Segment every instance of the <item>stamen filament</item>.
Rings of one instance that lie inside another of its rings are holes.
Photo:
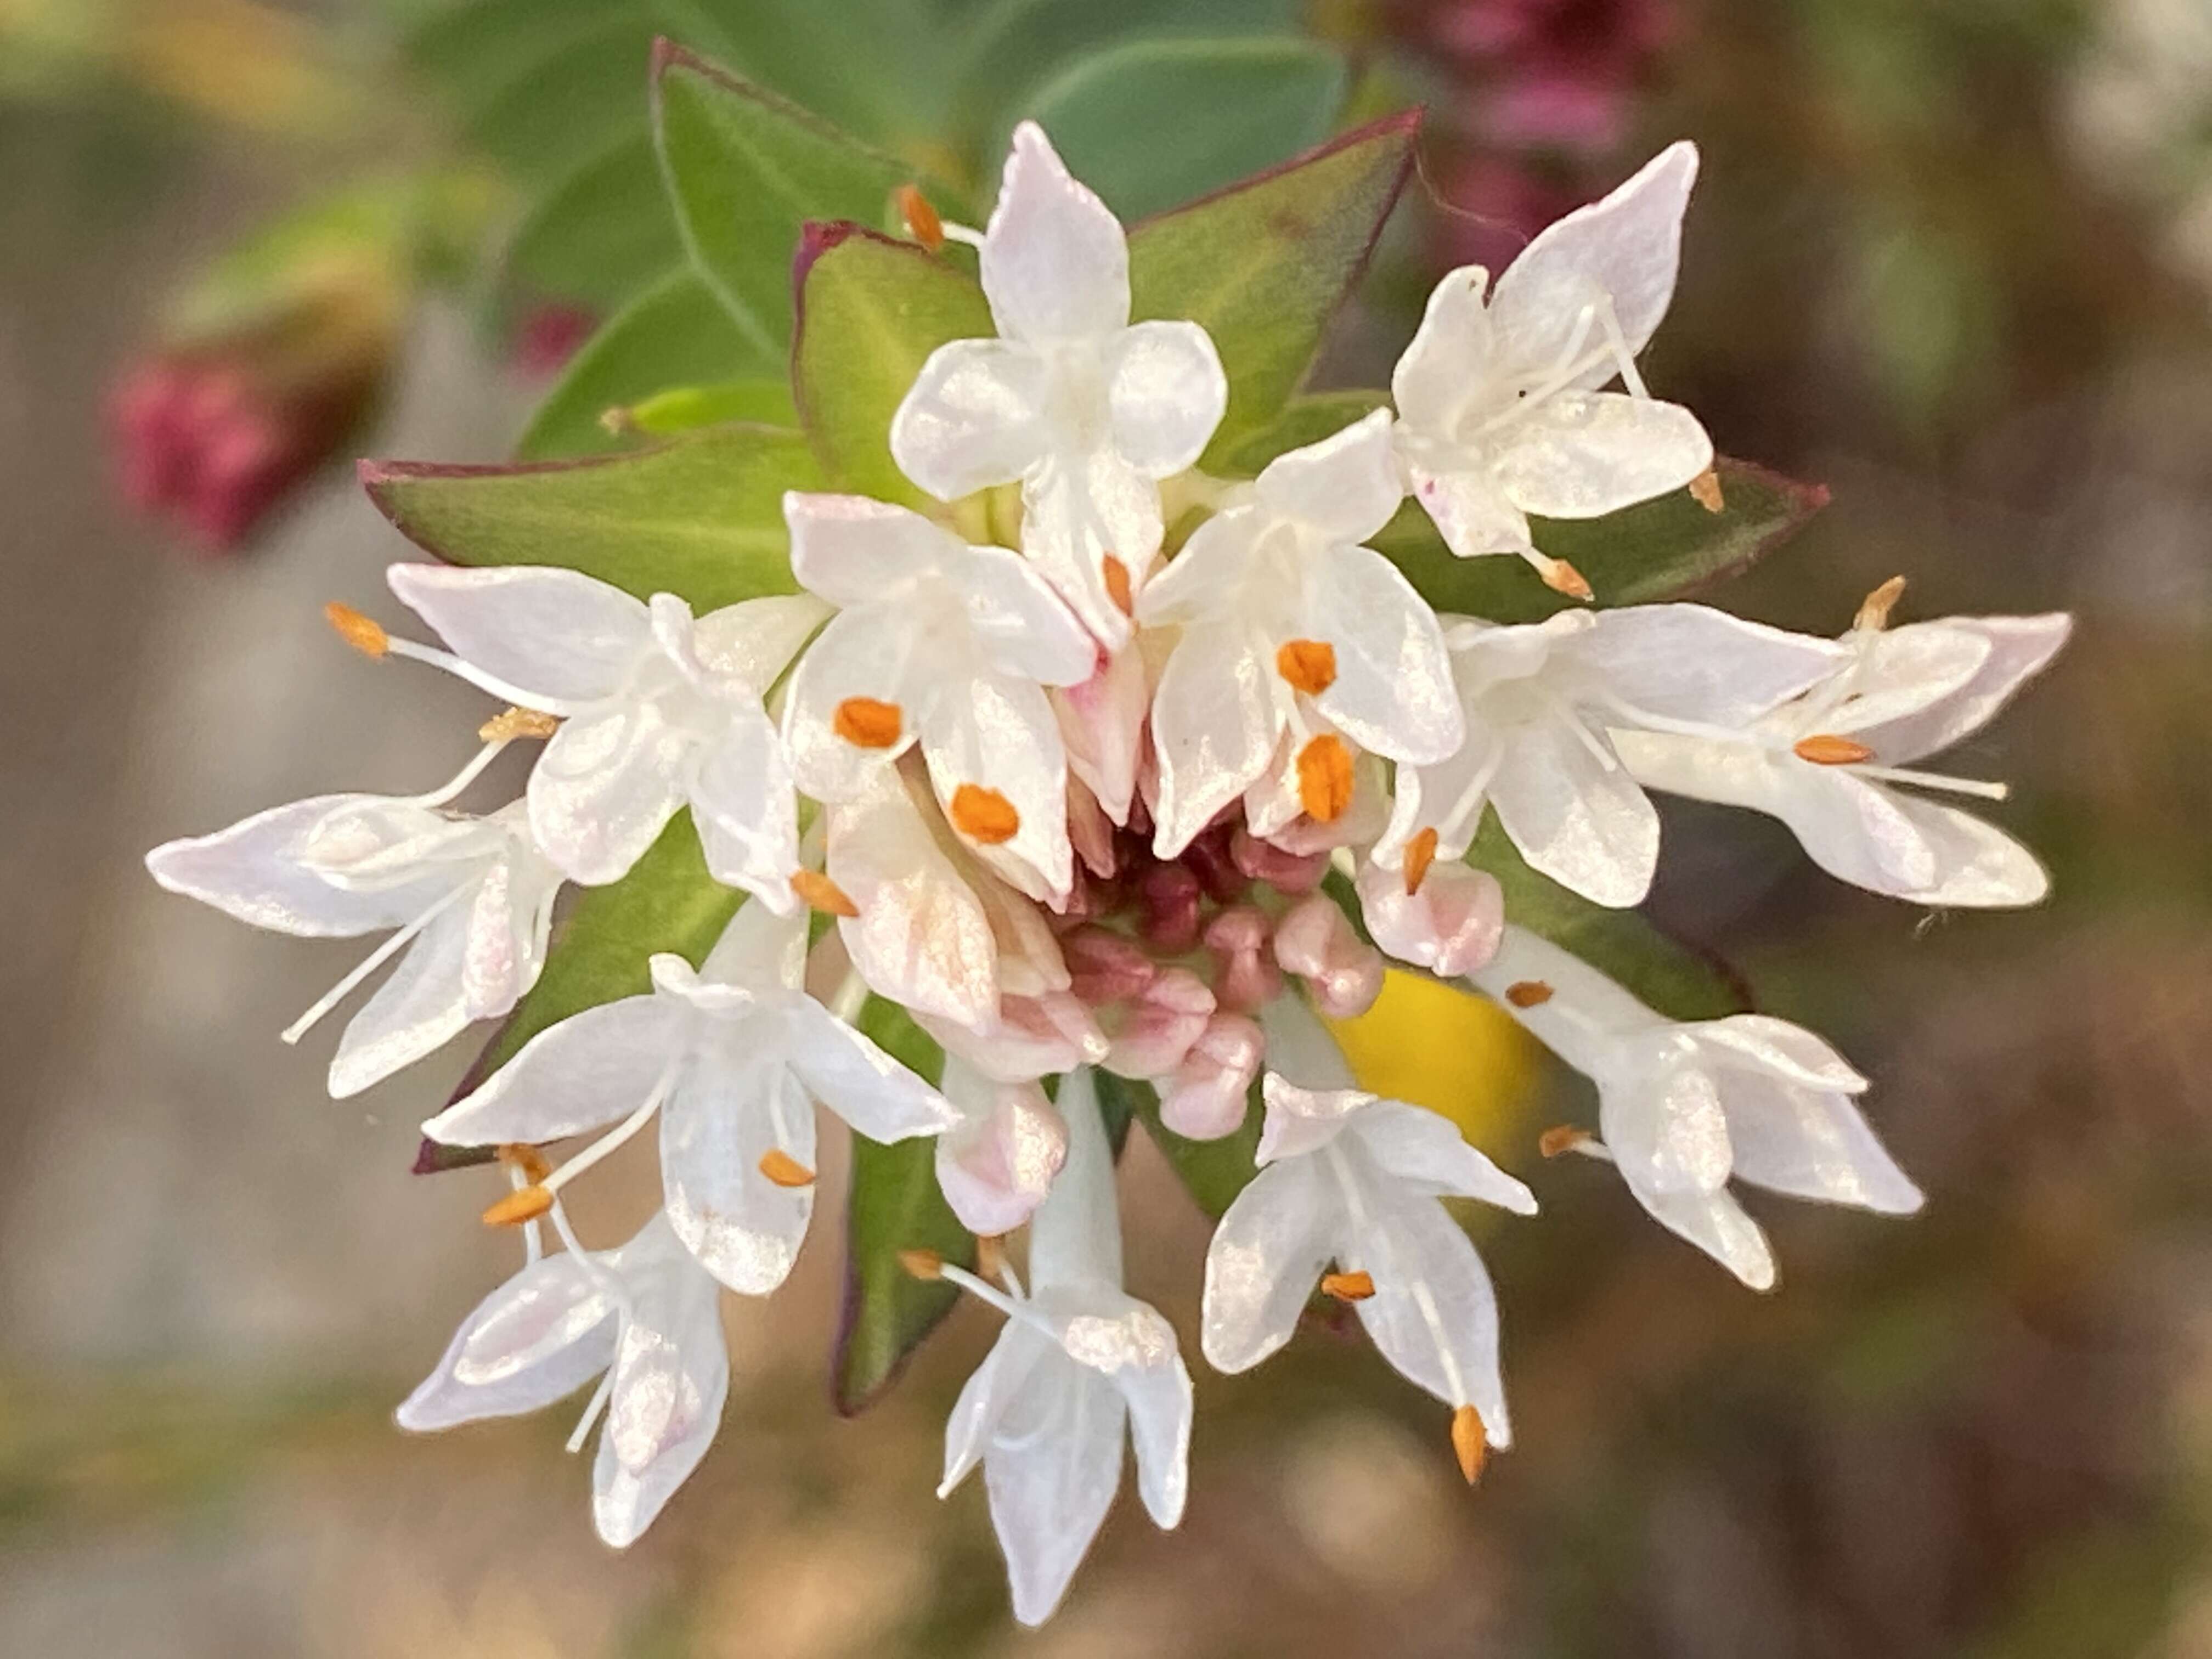
[[[665,1101],[673,1079],[675,1066],[672,1061],[665,1070],[647,1099],[617,1126],[556,1169],[542,1184],[548,1192],[556,1192],[634,1138],[653,1118]]]
[[[286,1045],[296,1044],[302,1036],[380,968],[412,942],[436,918],[471,890],[466,885],[455,888],[412,921],[396,930],[280,1035]]]
[[[566,1443],[565,1449],[570,1455],[580,1452],[611,1397],[613,1369],[611,1365],[602,1376],[599,1385]]]
[[[550,698],[539,692],[526,690],[479,668],[451,653],[392,635],[387,639],[387,653],[438,667],[507,702],[566,719],[581,712],[586,705],[568,700]]]
[[[414,805],[433,808],[443,806],[465,791],[504,750],[511,739],[501,737],[487,742],[449,782],[434,791],[409,798]]]
[[[2004,782],[1968,779],[1912,769],[1869,764],[1854,764],[1843,769],[1856,775],[1893,783],[1903,784],[1992,800],[2004,800],[2009,797],[2009,786]]]

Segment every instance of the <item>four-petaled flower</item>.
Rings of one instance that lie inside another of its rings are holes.
[[[641,1535],[707,1451],[720,1425],[729,1382],[728,1356],[719,1314],[718,1286],[678,1238],[665,1215],[658,1214],[625,1245],[602,1252],[567,1251],[534,1260],[484,1300],[463,1322],[435,1370],[397,1410],[401,1427],[427,1432],[485,1419],[526,1414],[553,1404],[604,1371],[605,1380],[577,1426],[572,1446],[580,1446],[602,1410],[605,1418],[593,1468],[593,1516],[600,1538],[614,1548],[626,1547]]]
[[[1664,317],[1677,279],[1681,222],[1698,162],[1693,144],[1670,145],[1610,196],[1565,216],[1537,235],[1486,292],[1489,274],[1479,265],[1451,271],[1431,293],[1422,324],[1393,374],[1398,447],[1415,498],[1455,555],[1520,554],[1559,591],[1591,597],[1578,572],[1535,550],[1528,518],[1595,519],[1687,484],[1713,465],[1711,442],[1689,410],[1649,397],[1634,362]],[[1625,394],[1601,390],[1617,376],[1630,388]]]
[[[540,1032],[481,1087],[425,1122],[424,1133],[444,1144],[474,1146],[552,1141],[623,1119],[602,1147],[618,1145],[657,1116],[667,1216],[674,1232],[717,1279],[744,1294],[763,1295],[781,1284],[795,1259],[811,1218],[816,1158],[811,1099],[817,1099],[860,1133],[882,1142],[943,1133],[957,1118],[931,1086],[800,989],[806,921],[747,902],[696,973],[677,955],[652,957],[653,992],[591,1007]],[[590,1152],[563,1165],[554,1182],[580,1171]]]
[[[1178,855],[1217,814],[1243,793],[1252,834],[1270,836],[1303,812],[1323,823],[1340,817],[1352,804],[1354,752],[1346,743],[1400,762],[1441,762],[1459,748],[1464,732],[1437,619],[1395,565],[1361,543],[1386,525],[1403,495],[1389,448],[1389,416],[1380,410],[1329,438],[1275,459],[1258,477],[1249,500],[1209,520],[1143,592],[1136,614],[1146,626],[1176,625],[1183,630],[1160,675],[1152,718],[1159,770],[1154,850],[1163,858]]]
[[[981,240],[981,281],[1000,337],[953,341],[933,352],[896,412],[890,430],[891,453],[907,476],[945,502],[1018,479],[1024,505],[1021,543],[1101,644],[1115,650],[1130,636],[1130,604],[1160,549],[1163,525],[1158,483],[1194,465],[1225,410],[1228,384],[1206,331],[1191,320],[1131,321],[1127,246],[1121,226],[1094,193],[1070,176],[1040,128],[1026,121],[1016,129],[999,199]]]

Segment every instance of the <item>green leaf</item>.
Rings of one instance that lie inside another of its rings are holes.
[[[1675,599],[1740,573],[1796,532],[1829,498],[1825,487],[1800,483],[1753,464],[1723,458],[1717,464],[1725,510],[1711,514],[1684,489],[1595,520],[1534,520],[1534,540],[1541,551],[1571,562],[1592,585],[1598,605],[1639,604]],[[1409,500],[1372,544],[1392,559],[1435,609],[1505,623],[1534,622],[1575,604],[1542,585],[1524,561],[1507,555],[1459,559],[1449,553],[1419,507]]]
[[[651,27],[624,7],[617,7],[599,26],[577,35],[526,66],[469,116],[465,134],[475,148],[525,180],[556,181],[638,125],[638,111],[655,41]]]
[[[362,479],[378,506],[408,538],[441,558],[462,565],[556,565],[581,571],[643,598],[662,590],[679,594],[701,613],[758,595],[794,592],[781,501],[785,489],[819,488],[818,474],[802,434],[774,428],[738,425],[707,429],[634,454],[587,460],[489,467],[364,462]]]
[[[694,264],[745,332],[767,350],[780,352],[789,343],[793,326],[792,262],[803,225],[809,220],[884,221],[894,190],[915,177],[911,165],[867,149],[808,113],[663,41],[654,52],[653,109],[657,143],[670,196]]]
[[[690,270],[680,268],[638,296],[582,346],[534,415],[517,448],[525,461],[609,452],[626,447],[623,439],[601,424],[607,410],[633,404],[672,386],[697,384],[702,379],[780,376],[782,365],[738,329],[704,283]]]
[[[898,1252],[918,1249],[936,1250],[944,1259],[973,1268],[976,1243],[945,1202],[935,1176],[935,1142],[925,1137],[884,1146],[856,1133],[852,1139],[852,1174],[848,1216],[846,1294],[833,1364],[833,1400],[838,1412],[849,1416],[865,1409],[894,1381],[913,1352],[957,1302],[957,1287],[945,1282],[917,1280],[900,1265]],[[861,1031],[933,1084],[942,1074],[943,1052],[898,1006],[871,996],[857,1023]]]
[[[407,62],[451,100],[465,118],[480,113],[495,99],[523,83],[534,67],[580,34],[596,34],[614,16],[634,9],[619,0],[464,0],[441,9],[404,31],[400,49]]]
[[[1160,1120],[1158,1093],[1148,1085],[1123,1079],[1102,1070],[1095,1073],[1102,1108],[1110,1122],[1117,1111],[1142,1121],[1147,1133],[1206,1216],[1217,1220],[1257,1172],[1255,1157],[1264,1118],[1258,1079],[1250,1086],[1244,1122],[1236,1132],[1215,1140],[1194,1140],[1167,1128]]]
[[[1253,477],[1277,456],[1328,437],[1389,403],[1389,393],[1377,390],[1343,390],[1293,397],[1275,419],[1246,437],[1222,461],[1220,470],[1225,476]]]
[[[454,1093],[455,1099],[472,1091],[514,1055],[532,1036],[582,1010],[650,990],[649,957],[673,951],[698,967],[734,914],[744,896],[711,878],[689,814],[680,811],[631,871],[614,884],[576,890],[555,933],[543,973],[477,1059]],[[480,1162],[488,1155],[482,1150],[446,1147],[425,1139],[416,1166],[418,1174]]]
[[[629,429],[652,435],[668,435],[733,421],[796,428],[798,416],[789,383],[782,379],[747,379],[706,386],[675,387],[623,409],[621,420]]]
[[[558,299],[586,306],[603,313],[613,312],[684,260],[684,252],[660,190],[658,161],[641,127],[594,156],[538,199],[517,228],[507,248],[503,276],[507,286],[528,300]]]
[[[933,137],[945,124],[954,34],[935,6],[910,0],[841,0],[833,7],[811,0],[657,0],[670,25],[668,32],[711,52],[731,69],[856,135],[887,141]],[[691,29],[678,26],[686,13],[698,21]]]
[[[894,242],[849,225],[810,226],[799,259],[801,303],[793,375],[806,426],[833,485],[838,488],[918,507],[928,499],[902,476],[890,455],[888,440],[891,417],[931,352],[949,340],[995,334],[988,303],[975,280],[910,244]]]
[[[1201,464],[1212,470],[1243,441],[1279,417],[1308,371],[1328,322],[1356,283],[1413,165],[1419,112],[1409,112],[1358,130],[1302,159],[1201,202],[1136,226],[1129,237],[1134,317],[1188,318],[1206,326],[1221,357],[1231,388],[1227,412]]]
[[[1487,811],[1466,861],[1496,875],[1504,890],[1505,914],[1511,922],[1540,935],[1607,974],[1658,1012],[1680,1021],[1713,1018],[1751,1009],[1747,989],[1725,964],[1665,934],[1637,911],[1609,908],[1593,903],[1529,868],[1504,832],[1493,811]]]
[[[1331,132],[1349,87],[1349,70],[1340,53],[1313,40],[1249,37],[1224,40],[1141,39],[1081,58],[1020,100],[1010,113],[1042,124],[1069,167],[1125,220],[1161,210],[1232,183],[1318,143]]]

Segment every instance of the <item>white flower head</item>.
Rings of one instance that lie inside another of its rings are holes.
[[[1772,1286],[1776,1269],[1766,1237],[1726,1188],[1732,1176],[1790,1195],[1899,1215],[1919,1209],[1923,1195],[1881,1145],[1854,1102],[1869,1083],[1819,1037],[1778,1018],[1748,1014],[1682,1024],[1662,1017],[1589,964],[1524,930],[1509,926],[1502,949],[1469,982],[1493,996],[1554,1052],[1597,1084],[1602,1146],[1642,1205],[1662,1223],[1759,1290]],[[1542,999],[1509,995],[1515,986],[1542,985]]]
[[[447,791],[417,798],[341,793],[309,799],[258,813],[221,832],[164,843],[147,854],[147,866],[161,885],[268,930],[310,937],[349,937],[390,930],[390,938],[283,1034],[295,1041],[386,962],[404,951],[398,966],[348,1024],[331,1062],[328,1084],[334,1098],[349,1097],[441,1048],[471,1023],[506,1014],[535,981],[543,964],[561,875],[536,848],[519,803],[483,818],[446,813],[434,804],[471,777],[490,749]]]
[[[1125,1428],[1134,1445],[1140,1495],[1155,1523],[1166,1529],[1179,1523],[1186,1498],[1193,1389],[1171,1327],[1155,1310],[1121,1290],[1121,1259],[1112,1163],[1090,1072],[1079,1070],[1064,1079],[1059,1097],[1069,1138],[1065,1165],[1031,1223],[1030,1294],[1008,1293],[949,1266],[943,1272],[1009,1316],[999,1341],[964,1387],[947,1423],[943,1497],[981,1462],[994,1526],[1007,1565],[1015,1616],[1032,1626],[1049,1617],[1099,1528],[1121,1483]]]
[[[1415,498],[1456,556],[1514,553],[1528,559],[1553,586],[1589,598],[1576,573],[1534,550],[1528,518],[1594,519],[1686,485],[1712,465],[1712,446],[1693,415],[1647,395],[1634,362],[1671,303],[1679,264],[1681,222],[1698,162],[1693,144],[1671,145],[1608,197],[1571,212],[1538,234],[1490,288],[1487,271],[1475,265],[1449,272],[1431,294],[1421,326],[1393,374],[1398,444]],[[1627,392],[1601,390],[1618,375]]]
[[[1837,668],[1804,696],[1781,706],[1740,735],[1635,731],[1613,732],[1615,745],[1632,774],[1648,787],[1764,811],[1788,823],[1814,861],[1837,877],[1875,891],[1933,906],[2004,907],[2036,903],[2048,893],[2048,875],[2033,854],[2000,830],[1968,812],[1901,791],[1897,784],[2001,799],[2006,787],[1911,769],[1914,763],[1978,732],[2063,647],[2072,624],[2067,615],[1956,618],[1887,629],[1854,628]]]
[[[657,593],[649,603],[573,570],[524,567],[471,568],[402,562],[386,573],[392,590],[446,640],[453,657],[393,640],[394,652],[433,662],[516,704],[562,718],[532,772],[526,793],[532,830],[549,857],[574,881],[592,886],[624,876],[681,807],[690,805],[712,874],[782,910],[797,906],[787,881],[797,863],[796,805],[788,769],[762,700],[827,611],[805,594],[748,600],[697,618],[677,595]]]
[[[1255,1366],[1288,1341],[1325,1268],[1334,1261],[1361,1322],[1379,1351],[1402,1376],[1460,1412],[1471,1409],[1483,1443],[1506,1446],[1511,1438],[1498,1366],[1498,1315],[1491,1283],[1471,1241],[1438,1200],[1447,1195],[1470,1197],[1526,1214],[1536,1209],[1530,1193],[1462,1139],[1455,1126],[1433,1112],[1358,1091],[1333,1040],[1295,997],[1285,996],[1263,1012],[1270,1068],[1261,1085],[1267,1115],[1256,1158],[1261,1169],[1225,1212],[1206,1254],[1201,1346],[1211,1364],[1228,1373]],[[1280,1073],[1285,1066],[1329,1086],[1301,1087]]]
[[[1628,908],[1643,901],[1656,870],[1661,832],[1656,811],[1613,748],[1611,729],[1646,725],[1741,729],[1834,670],[1843,653],[1832,643],[1746,622],[1700,605],[1677,604],[1560,613],[1539,624],[1508,627],[1452,617],[1445,635],[1468,739],[1454,755],[1432,764],[1398,769],[1395,816],[1376,854],[1386,867],[1401,868],[1409,841],[1429,830],[1435,855],[1457,860],[1472,844],[1486,804],[1532,867],[1599,904]]]
[[[719,1428],[730,1370],[714,1283],[679,1242],[665,1215],[656,1215],[628,1244],[604,1252],[568,1251],[533,1260],[465,1319],[435,1370],[397,1411],[401,1427],[425,1432],[490,1418],[526,1414],[551,1405],[604,1371],[605,1380],[578,1425],[571,1449],[580,1446],[603,1409],[605,1419],[593,1469],[594,1524],[605,1542],[619,1549],[636,1541],[702,1457]]]
[[[1177,855],[1216,814],[1252,787],[1294,778],[1296,790],[1262,789],[1267,801],[1284,795],[1321,821],[1337,819],[1352,803],[1353,751],[1347,744],[1401,762],[1440,762],[1459,748],[1463,730],[1437,617],[1390,561],[1360,544],[1387,524],[1402,494],[1389,449],[1389,414],[1380,410],[1331,437],[1277,459],[1261,473],[1247,501],[1207,520],[1138,600],[1138,619],[1148,628],[1172,624],[1182,629],[1158,682],[1151,726],[1159,767],[1155,850],[1164,858]],[[1256,835],[1281,826],[1255,823]]]
[[[799,989],[807,922],[747,902],[696,973],[677,955],[652,957],[653,992],[591,1007],[539,1033],[482,1086],[423,1124],[431,1139],[459,1146],[545,1143],[622,1120],[615,1133],[556,1170],[544,1185],[554,1190],[658,1117],[668,1224],[714,1277],[743,1294],[764,1295],[782,1283],[795,1259],[811,1218],[816,1156],[811,1101],[818,1100],[859,1133],[884,1142],[944,1132],[958,1120],[930,1085]]]
[[[843,608],[799,660],[790,686],[784,733],[799,787],[822,801],[852,801],[910,748],[919,746],[946,817],[974,854],[1034,899],[1064,900],[1073,874],[1066,824],[1067,763],[1056,715],[1042,688],[1081,684],[1098,666],[1097,647],[1039,575],[1009,549],[971,546],[912,511],[860,497],[793,493],[784,497],[795,575],[811,591]]]
[[[1191,321],[1131,321],[1127,249],[1121,227],[1096,195],[1070,176],[1041,129],[1027,121],[1016,128],[999,198],[981,241],[981,277],[1000,337],[951,342],[933,353],[893,419],[892,455],[907,476],[943,501],[1019,480],[1024,508],[1022,544],[1091,632],[1110,649],[1129,638],[1128,604],[1158,554],[1163,531],[1158,483],[1196,462],[1226,408],[1227,380],[1206,330]]]

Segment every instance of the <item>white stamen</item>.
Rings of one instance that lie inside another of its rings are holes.
[[[434,791],[408,798],[416,805],[434,808],[442,806],[465,791],[508,744],[512,739],[500,738],[484,745],[449,782]]]
[[[542,1184],[547,1192],[556,1192],[627,1143],[649,1123],[666,1099],[678,1063],[672,1060],[665,1068],[646,1100],[617,1126],[567,1161],[546,1177]]]
[[[429,923],[474,888],[472,884],[453,889],[412,921],[394,932],[343,979],[281,1034],[282,1042],[293,1045],[373,973],[407,946]]]
[[[2008,799],[2010,786],[2002,782],[1960,778],[1940,774],[1866,763],[1856,763],[1841,769],[1863,777],[1994,800]]]
[[[941,221],[941,230],[945,240],[980,249],[985,245],[983,233],[971,227],[949,220]]]
[[[1598,319],[1612,349],[1620,374],[1631,396],[1646,399],[1650,397],[1619,325],[1616,311],[1609,293],[1601,293],[1595,305]]]
[[[1408,1287],[1435,1346],[1445,1380],[1455,1400],[1464,1401],[1468,1397],[1464,1377],[1449,1343],[1442,1316],[1425,1278],[1412,1265],[1399,1259],[1388,1231],[1381,1231],[1388,1261],[1370,1264],[1339,1261],[1344,1270],[1381,1267],[1380,1280]],[[1322,1154],[1337,1180],[1355,1236],[1365,1236],[1370,1231],[1359,1185],[1340,1147],[1333,1142],[1322,1148]]]
[[[599,1385],[566,1443],[565,1450],[571,1455],[580,1452],[611,1396],[612,1383],[612,1365],[602,1376]]]
[[[565,719],[582,712],[589,705],[564,699],[549,698],[542,693],[523,690],[471,664],[453,653],[399,637],[391,637],[387,647],[390,653],[436,666],[508,703]]]

